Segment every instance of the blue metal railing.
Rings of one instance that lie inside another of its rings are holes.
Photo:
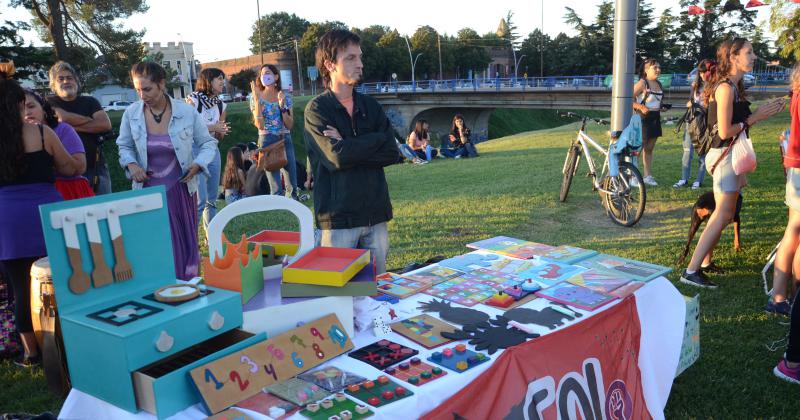
[[[598,88],[610,90],[612,75],[592,75],[590,76],[558,76],[536,77],[486,78],[431,80],[400,81],[364,83],[357,88],[358,92],[371,94],[386,93],[433,92],[496,91],[512,91],[564,89]],[[745,79],[746,85],[768,86],[773,85],[784,85],[788,83],[788,73],[749,73],[754,77]],[[693,79],[693,74],[667,74],[659,77],[665,88],[689,86]]]

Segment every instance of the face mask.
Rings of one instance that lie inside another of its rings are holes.
[[[269,86],[275,83],[275,80],[274,75],[270,74],[263,74],[265,75],[261,75],[261,81],[264,86]]]

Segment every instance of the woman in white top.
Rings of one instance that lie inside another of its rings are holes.
[[[654,59],[648,59],[643,62],[639,72],[640,79],[634,86],[634,96],[636,100],[633,105],[634,110],[642,114],[642,133],[643,147],[642,152],[644,183],[653,186],[658,185],[651,173],[654,149],[657,138],[662,135],[660,112],[662,108],[663,89],[661,84],[658,80],[661,71],[659,63]]]
[[[192,93],[186,98],[186,102],[194,108],[202,117],[208,128],[210,134],[220,142],[229,131],[229,127],[226,121],[226,104],[218,97],[223,91],[225,83],[225,74],[218,68],[206,68],[201,71],[196,82],[196,91]],[[204,227],[207,227],[210,221],[216,214],[216,200],[220,183],[221,163],[221,157],[218,148],[214,157],[207,167],[209,175],[199,174],[198,203],[198,218],[203,220]],[[194,150],[196,155],[198,150]]]

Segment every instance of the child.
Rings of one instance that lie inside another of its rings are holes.
[[[225,195],[226,205],[244,197],[245,177],[242,149],[238,147],[231,147],[227,153],[225,169],[222,181]]]

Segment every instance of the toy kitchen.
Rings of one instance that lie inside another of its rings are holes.
[[[265,334],[252,334],[242,330],[242,306],[240,293],[176,280],[165,190],[162,186],[46,205],[40,208],[47,250],[50,260],[68,364],[73,387],[130,412],[145,410],[163,419],[201,400],[187,373],[194,368],[266,339]]]

